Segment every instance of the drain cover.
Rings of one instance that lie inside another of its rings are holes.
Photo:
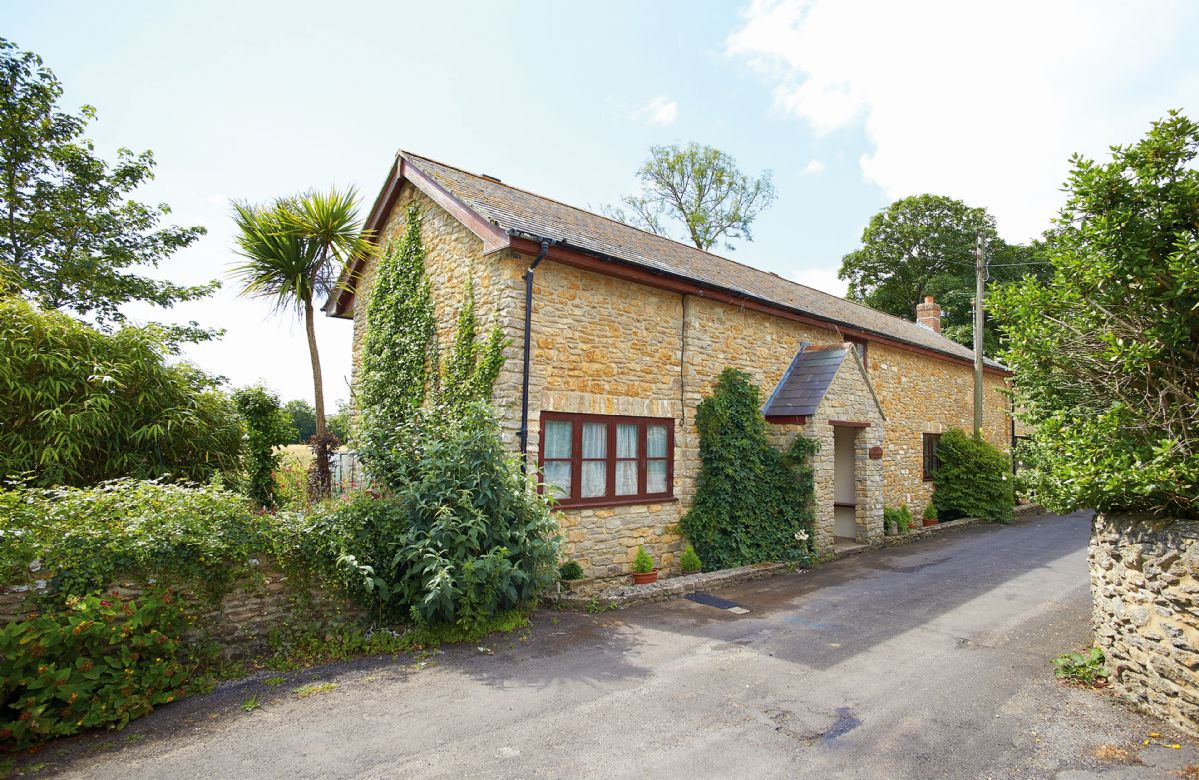
[[[685,598],[694,602],[700,604],[730,611],[736,614],[745,614],[749,611],[734,602],[703,592],[696,592],[691,594],[686,595]]]

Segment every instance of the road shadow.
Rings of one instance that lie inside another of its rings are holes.
[[[751,611],[743,616],[683,599],[624,610],[622,617],[629,626],[678,633],[709,640],[724,641],[818,669],[830,668],[908,631],[935,623],[937,619],[980,597],[1002,591],[1008,583],[1056,565],[1085,549],[1089,541],[1090,511],[1066,516],[1046,515],[1007,526],[981,525],[947,531],[906,545],[869,551],[806,571],[781,575],[712,592]],[[1084,559],[1078,573],[1080,585],[1089,581]],[[962,638],[958,645],[968,647],[970,640]]]

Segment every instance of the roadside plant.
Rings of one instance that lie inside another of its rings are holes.
[[[261,699],[258,694],[254,693],[246,697],[239,706],[245,712],[251,712],[261,707]]]
[[[1105,657],[1103,650],[1099,646],[1095,646],[1084,652],[1071,652],[1057,656],[1053,661],[1055,677],[1077,683],[1090,686],[1100,686],[1106,683],[1107,673],[1104,667]]]
[[[464,407],[461,418],[448,417],[436,408],[421,409],[411,423],[420,433],[409,432],[402,438],[413,448],[405,454],[415,462],[379,497],[367,492],[351,495],[325,515],[318,516],[312,529],[313,538],[326,545],[327,556],[336,560],[342,581],[382,615],[403,619],[413,616],[424,623],[455,622],[466,627],[478,624],[502,611],[530,601],[554,582],[559,543],[556,524],[545,501],[504,448],[497,423],[487,404],[475,402]]]
[[[191,581],[216,592],[248,567],[251,557],[270,548],[268,518],[254,513],[244,497],[217,484],[202,486],[122,479],[87,488],[54,488],[8,487],[0,490],[0,581],[14,583],[44,579],[59,599],[95,593],[110,584],[117,574],[166,582]]]
[[[645,548],[644,546],[639,546],[633,562],[633,572],[641,574],[649,573],[655,570],[655,563],[653,558]]]
[[[922,513],[922,519],[931,521],[938,520],[938,515],[936,507],[934,503],[930,501],[925,507]]]
[[[582,579],[584,575],[582,567],[575,560],[568,560],[559,567],[559,579],[566,581],[570,581]]]
[[[207,686],[207,660],[183,639],[189,627],[188,616],[168,590],[151,591],[134,600],[124,600],[118,593],[69,599],[65,609],[44,612],[27,619],[0,626],[0,745],[19,747],[97,727],[123,728],[129,721]]]
[[[685,573],[692,573],[699,572],[702,568],[702,563],[693,546],[688,544],[683,553],[680,560],[680,564],[681,570]]]
[[[695,419],[699,432],[701,466],[693,505],[680,523],[680,527],[710,571],[770,561],[808,561],[811,555],[814,483],[809,460],[819,445],[813,440],[797,435],[787,453],[779,452],[767,442],[760,391],[745,372],[730,368],[721,373],[712,395],[700,402]]]
[[[281,458],[280,447],[293,439],[295,434],[290,414],[281,406],[278,396],[260,385],[237,389],[233,394],[233,400],[244,423],[246,431],[246,462],[247,474],[246,493],[257,506],[272,509],[277,507],[275,472],[279,467]]]
[[[933,505],[937,519],[948,521],[964,517],[980,517],[993,522],[1006,523],[1012,521],[1015,500],[1010,461],[1007,455],[980,438],[971,437],[959,429],[951,429],[941,435],[937,450],[939,463],[934,479]]]
[[[907,534],[912,521],[911,511],[906,504],[902,504],[898,507],[885,507],[883,511],[884,519],[884,524],[889,527],[894,527],[899,535]]]
[[[1199,125],[1173,110],[1134,145],[1113,147],[1110,161],[1098,162],[1075,155],[1066,185],[1067,201],[1047,238],[1047,257],[1053,268],[1050,277],[1003,288],[993,302],[1009,346],[1000,359],[1013,368],[1016,405],[1033,432],[1030,446],[1022,451],[1021,482],[1037,502],[1058,513],[1086,507],[1102,511],[1147,512],[1182,518],[1199,519],[1199,311],[1199,167]]]

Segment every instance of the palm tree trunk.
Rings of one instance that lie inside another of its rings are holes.
[[[316,436],[321,437],[326,433],[326,424],[322,374],[315,334],[314,319],[314,310],[311,300],[306,300],[304,304],[305,324],[312,367],[315,400]]]

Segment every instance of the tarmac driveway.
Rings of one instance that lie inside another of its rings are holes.
[[[742,615],[684,600],[595,615],[547,610],[537,614],[532,632],[495,639],[484,648],[454,647],[421,665],[380,658],[312,671],[274,689],[249,680],[155,713],[119,733],[88,738],[46,750],[47,770],[83,777],[645,777],[980,777],[1173,776],[1173,771],[1133,764],[1150,730],[1172,738],[1163,725],[1129,711],[1102,693],[1069,688],[1052,679],[1050,659],[1088,642],[1089,601],[1086,551],[1090,515],[1036,517],[1010,526],[972,526],[892,549],[872,551],[820,567],[722,590],[717,595],[750,610]],[[290,692],[300,681],[328,680],[338,688],[303,700]],[[1189,742],[1182,751],[1144,751],[1140,758],[1153,765],[1163,752],[1175,768],[1195,754]],[[264,697],[262,709],[244,714],[237,705],[253,691]]]

